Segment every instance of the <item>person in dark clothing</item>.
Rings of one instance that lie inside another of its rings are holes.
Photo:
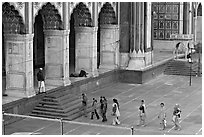
[[[82,93],[82,111],[84,116],[87,117],[87,105],[88,99],[85,93]]]
[[[37,74],[38,85],[38,89],[39,89],[37,94],[42,93],[44,92],[45,94],[45,82],[44,82],[45,80],[45,76],[43,72],[43,70],[44,69],[40,68],[38,73]]]
[[[107,101],[105,97],[103,97],[103,100],[102,104],[103,102],[102,115],[102,119],[103,117],[102,122],[106,122],[107,120],[106,116],[107,108]]]
[[[100,114],[102,118],[102,114],[103,104],[104,106],[103,101],[103,97],[101,95],[100,100]]]
[[[94,113],[95,114],[97,118],[97,119],[101,119],[100,118],[97,112],[97,101],[94,97],[93,99],[92,107],[91,118],[92,120],[93,118]]]

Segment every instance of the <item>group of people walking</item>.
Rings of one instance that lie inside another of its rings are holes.
[[[181,116],[181,110],[179,105],[177,103],[174,107],[174,108],[172,116],[172,121],[174,124],[175,130],[181,130],[181,126],[179,124],[179,120]],[[165,110],[166,112],[163,101],[161,104],[160,102],[160,111],[158,116],[160,127],[159,129],[161,130],[165,130],[166,126],[167,126],[167,122],[166,118],[167,116]],[[146,122],[145,124],[146,118],[146,108],[144,100],[141,100],[141,105],[139,107],[139,122],[138,126],[146,126]]]
[[[97,107],[98,109],[98,107],[96,98],[93,98],[92,105],[91,115],[91,119],[93,119],[95,114],[97,119],[101,119],[100,118],[99,114],[100,114],[102,118],[102,122],[106,122],[107,120],[106,114],[107,112],[107,99],[103,96],[101,96],[100,99],[100,104],[99,108],[100,110],[98,115]],[[112,101],[113,101],[111,113],[113,119],[112,120],[112,125],[119,125],[120,123],[119,116],[120,118],[120,106],[118,100],[114,98]],[[165,130],[167,123],[166,116],[167,118],[164,102],[160,103],[160,111],[158,115],[159,122],[160,126],[159,130]],[[145,101],[143,100],[141,100],[141,104],[138,109],[139,111],[139,123],[136,125],[139,126],[146,126],[146,109]],[[172,121],[174,124],[175,130],[181,130],[181,125],[180,127],[179,122],[181,111],[180,107],[177,103],[174,108],[172,117]],[[87,117],[87,104],[88,98],[87,100],[86,94],[83,93],[82,96],[82,110],[85,117]]]
[[[99,101],[100,105],[100,106],[98,106],[98,102],[96,98],[93,98],[91,106],[92,107],[91,110],[91,119],[94,119],[94,114],[98,120],[99,118],[100,120],[100,116],[101,116],[102,118],[102,122],[106,122],[107,120],[107,115],[106,117],[107,109],[107,105],[108,105],[106,97],[102,96],[101,96]],[[113,99],[112,111],[113,121],[112,123],[113,125],[120,124],[119,118],[120,114],[119,109],[119,104],[117,99]],[[82,105],[81,110],[84,116],[87,117],[87,111],[88,99],[85,93],[82,93]],[[99,113],[98,115],[98,113],[97,108],[99,107]],[[99,114],[101,115],[99,116]]]

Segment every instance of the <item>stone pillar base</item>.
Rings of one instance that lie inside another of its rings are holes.
[[[153,59],[154,55],[153,57],[153,51],[149,51],[151,52],[146,52],[145,55],[145,65],[148,66],[153,64]]]
[[[65,79],[49,78],[51,79],[46,79],[45,82],[45,86],[57,86],[55,87],[62,86],[66,86],[71,84],[71,80],[70,82],[69,78]]]
[[[126,69],[128,66],[129,57],[129,53],[120,53],[120,68],[122,69]]]
[[[15,97],[24,98],[28,98],[36,95],[36,93],[34,89],[25,90],[21,89],[6,89],[6,94],[10,97]]]
[[[139,70],[144,68],[145,66],[145,57],[143,53],[142,54],[140,50],[137,54],[135,50],[134,50],[130,55],[131,58],[128,65],[127,69],[130,70]]]
[[[88,77],[95,77],[99,76],[99,74],[98,70],[97,70],[90,72],[88,75]]]

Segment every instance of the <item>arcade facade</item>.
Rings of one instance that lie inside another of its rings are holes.
[[[153,47],[156,48],[160,41],[167,42],[163,46],[167,47],[171,50],[173,46],[170,37],[173,34],[190,34],[194,35],[194,41],[201,41],[200,34],[203,32],[197,27],[202,25],[202,10],[197,10],[202,7],[201,3],[187,2],[166,2],[161,3],[141,2],[79,2],[3,2],[2,6],[2,72],[6,79],[6,94],[13,96],[26,97],[35,96],[34,85],[36,78],[36,70],[42,67],[45,71],[46,78],[45,82],[47,86],[64,86],[72,84],[69,77],[71,73],[78,73],[82,69],[88,72],[88,77],[96,77],[101,73],[112,70],[117,69],[137,70],[152,65]]]

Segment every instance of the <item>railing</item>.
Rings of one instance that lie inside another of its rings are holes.
[[[114,129],[123,130],[129,130],[128,132],[132,135],[133,135],[135,130],[134,129],[133,127],[125,127],[119,126],[105,125],[101,124],[89,123],[82,122],[72,121],[65,120],[61,118],[55,119],[47,118],[37,117],[25,115],[14,114],[8,113],[4,113],[3,111],[2,116],[3,114],[2,118],[2,134],[5,135],[6,133],[6,129],[4,121],[4,118],[3,117],[5,116],[18,117],[23,118],[43,120],[57,122],[61,123],[60,124],[60,134],[63,135],[64,135],[64,127],[65,129],[64,124],[66,123],[73,124],[82,125],[96,127],[101,127]],[[34,132],[30,134],[35,134]]]

